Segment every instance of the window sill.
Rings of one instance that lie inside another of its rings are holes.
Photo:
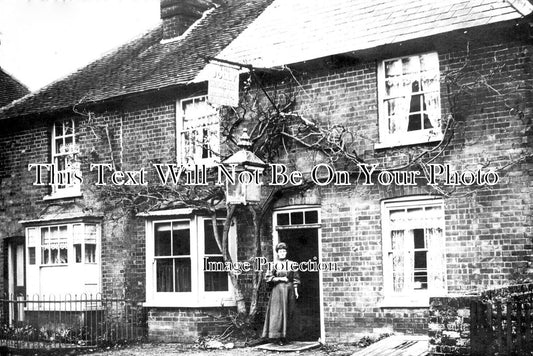
[[[426,294],[422,295],[398,296],[388,296],[383,299],[379,304],[378,302],[378,307],[383,308],[429,308],[429,296]]]
[[[156,299],[147,301],[143,303],[143,307],[156,307],[167,308],[171,307],[180,308],[201,308],[224,307],[234,307],[237,305],[233,299],[220,299],[216,300],[188,301],[180,300],[177,298],[173,298],[173,300],[162,300]]]
[[[67,263],[60,263],[58,264],[41,264],[37,266],[40,268],[56,268],[63,267],[67,267],[70,265]]]
[[[76,191],[78,192],[62,192],[49,195],[43,197],[43,201],[54,200],[72,198],[78,198],[83,196],[82,192]]]
[[[439,142],[443,139],[443,134],[435,135],[431,135],[425,134],[423,135],[418,135],[414,137],[410,137],[409,135],[401,136],[390,138],[374,144],[374,149],[381,149],[397,147],[404,146],[415,145],[428,143]]]

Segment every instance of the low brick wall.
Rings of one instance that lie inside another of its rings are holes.
[[[430,339],[429,344],[429,350],[431,355],[437,356],[460,355],[469,355],[471,351],[470,344],[470,305],[472,301],[477,300],[478,296],[458,296],[456,297],[436,297],[430,298],[428,333]]]
[[[227,308],[151,308],[148,310],[148,336],[151,341],[174,342],[178,342],[191,343],[196,341],[200,336],[204,336],[221,334],[228,325],[226,318],[222,317],[228,314]]]

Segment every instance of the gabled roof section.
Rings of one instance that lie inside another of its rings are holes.
[[[520,18],[531,13],[533,8],[527,0],[376,0],[276,0],[248,28],[219,55],[220,58],[261,67],[269,67],[300,62],[336,54],[346,53],[467,28]]]
[[[7,73],[0,67],[0,107],[7,105],[15,100],[20,98],[29,93],[28,88],[17,80],[14,77]]]
[[[163,37],[162,26],[154,29],[137,39],[70,75],[0,110],[0,119],[53,111],[68,108],[81,103],[96,102],[116,97],[179,85],[184,85],[191,81],[206,64],[205,57],[215,56],[246,28],[273,0],[234,0],[207,12],[201,20],[194,24],[192,29],[179,39],[165,43],[160,43]]]

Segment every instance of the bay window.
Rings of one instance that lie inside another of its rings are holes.
[[[87,222],[78,221],[74,222],[26,227],[26,239],[27,257],[26,261],[27,281],[27,294],[32,295],[54,295],[95,294],[100,292],[100,225],[96,222]]]

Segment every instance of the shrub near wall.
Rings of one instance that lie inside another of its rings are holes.
[[[435,356],[462,355],[467,355],[471,353],[470,332],[470,307],[472,302],[477,300],[478,296],[458,296],[456,297],[436,297],[430,298],[428,333],[430,339],[429,344],[429,348],[430,354]]]

